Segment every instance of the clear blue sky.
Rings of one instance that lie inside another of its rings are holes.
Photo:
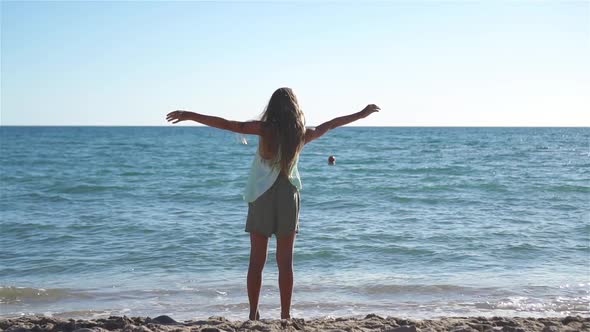
[[[477,126],[590,126],[590,2],[586,1],[400,2],[261,2],[255,3],[185,2],[1,2],[1,125],[166,125],[165,114],[171,110],[184,109],[240,120],[251,120],[259,116],[273,91],[280,86],[291,86],[298,96],[309,125],[315,125],[336,116],[357,111],[370,102],[381,106],[382,112],[354,124],[368,126],[472,125]]]

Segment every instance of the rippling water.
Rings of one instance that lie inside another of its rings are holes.
[[[301,228],[296,244],[295,263],[296,279],[293,314],[300,317],[359,315],[371,312],[389,315],[422,318],[446,315],[495,315],[554,316],[572,314],[590,315],[590,128],[340,128],[306,147],[299,162],[303,182]],[[250,241],[243,231],[247,209],[241,195],[256,147],[256,137],[248,137],[249,145],[242,145],[237,135],[205,127],[0,127],[0,317],[36,313],[82,317],[113,314],[142,315],[168,314],[180,320],[215,315],[246,319],[248,306],[245,283]],[[279,318],[277,272],[272,241],[261,302],[263,316]],[[336,167],[326,165],[329,154],[337,157]]]

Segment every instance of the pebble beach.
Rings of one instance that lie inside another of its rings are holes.
[[[410,332],[415,331],[428,332],[443,331],[466,332],[486,331],[519,332],[531,331],[548,332],[590,331],[590,317],[572,316],[557,318],[460,317],[446,317],[429,320],[416,320],[391,317],[383,317],[370,313],[363,318],[331,318],[279,320],[245,321],[232,321],[222,317],[213,317],[203,320],[192,320],[179,322],[168,316],[159,316],[154,318],[117,316],[92,320],[85,320],[63,319],[37,316],[0,320],[0,331],[11,332],[55,332],[59,331],[72,332],[104,332],[108,331],[139,332],[212,332],[265,331],[269,332],[288,331],[367,332],[371,331],[390,332]]]

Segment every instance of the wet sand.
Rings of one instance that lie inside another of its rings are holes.
[[[211,317],[205,320],[194,320],[182,322],[178,322],[167,316],[159,316],[154,318],[144,317],[113,317],[90,320],[59,319],[55,318],[36,316],[0,320],[0,332],[25,332],[29,331],[40,332],[50,331],[81,332],[103,332],[110,331],[133,332],[179,332],[266,331],[270,332],[281,331],[318,331],[337,332],[344,331],[348,332],[359,331],[402,332],[419,331],[424,332],[445,331],[464,332],[487,331],[517,332],[530,331],[549,332],[590,331],[590,317],[571,316],[555,318],[465,317],[452,317],[429,320],[415,320],[390,317],[382,317],[371,314],[363,318],[331,318],[280,320],[242,321],[231,321],[221,317]]]

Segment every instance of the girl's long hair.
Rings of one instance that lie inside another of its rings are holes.
[[[274,154],[274,158],[272,164],[280,167],[280,171],[284,174],[288,176],[295,163],[297,158],[305,143],[305,121],[303,113],[300,108],[296,97],[290,88],[279,88],[272,95],[266,109],[262,115],[261,120],[265,122],[270,129],[268,136],[262,138],[265,147],[269,148]]]

